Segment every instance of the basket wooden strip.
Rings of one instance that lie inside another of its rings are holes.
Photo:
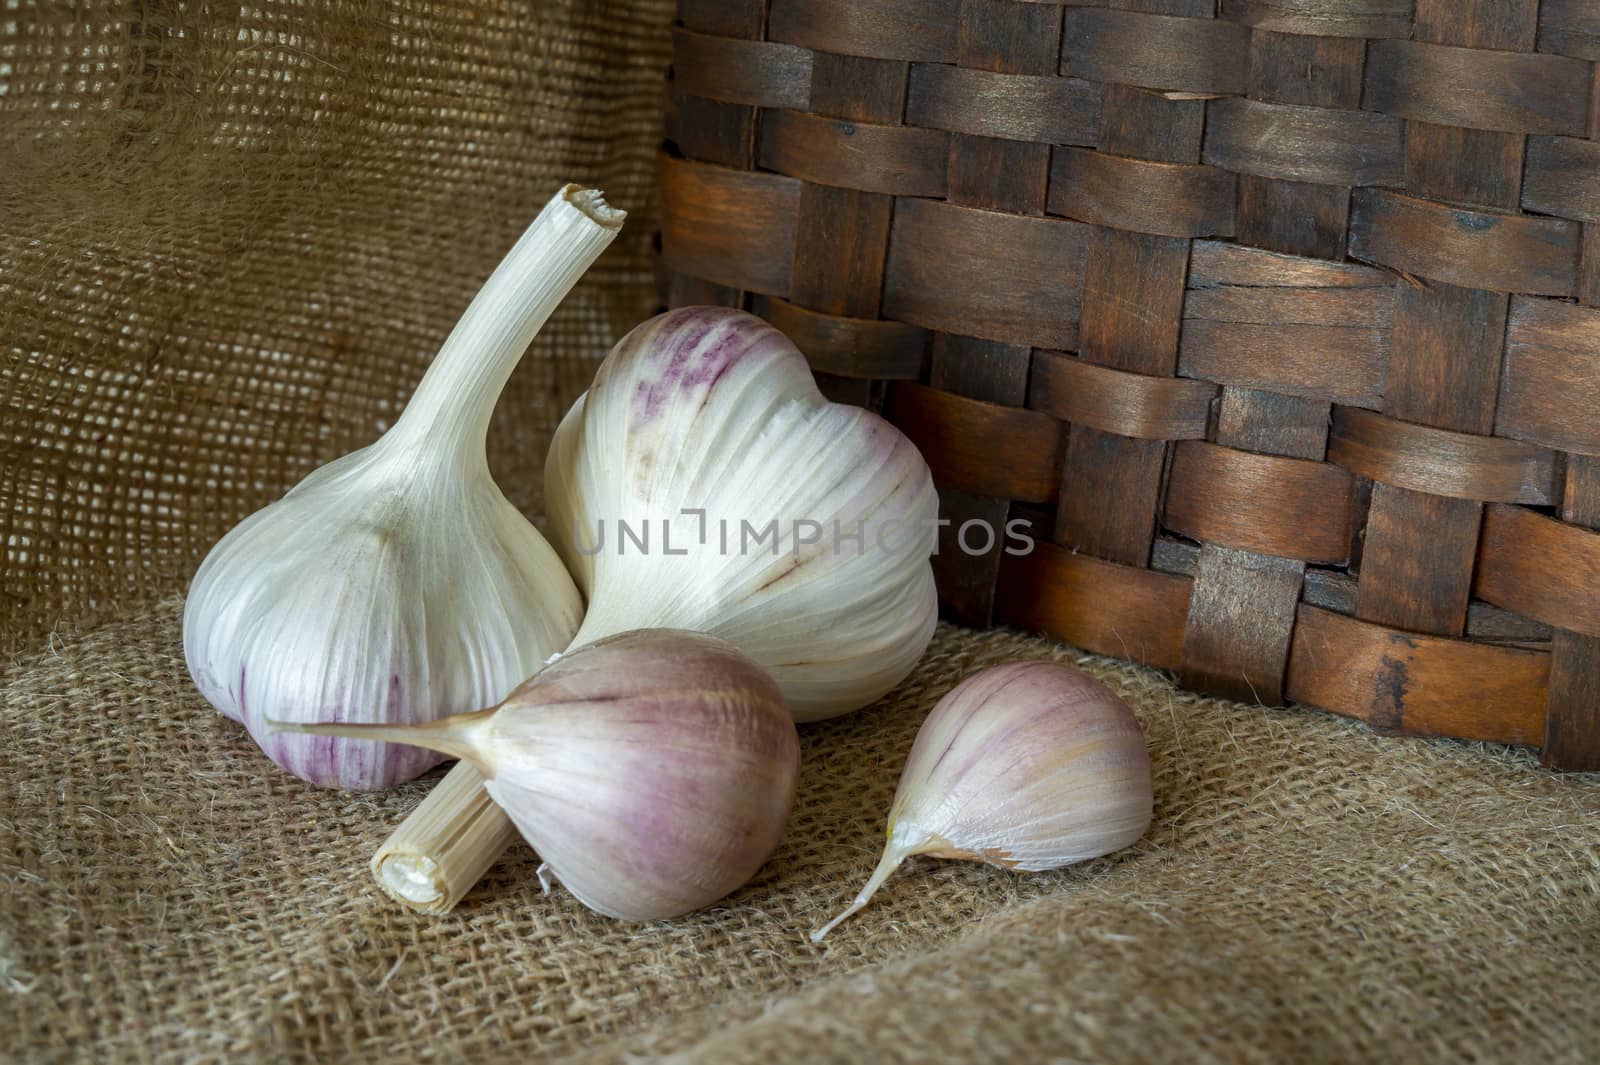
[[[1368,49],[1366,75],[1366,107],[1405,118],[1447,125],[1519,133],[1562,133],[1581,136],[1585,130],[1589,63],[1561,56],[1487,51],[1487,47],[1451,47],[1414,41],[1388,40],[1374,42]]]
[[[1045,543],[1025,556],[1003,556],[999,571],[996,613],[1010,622],[1034,631],[1042,631],[1087,649],[1168,669],[1178,668],[1184,639],[1184,620],[1190,610],[1192,580],[1156,570],[1119,565]]]
[[[1299,609],[1285,687],[1288,698],[1346,713],[1383,732],[1414,735],[1443,735],[1505,743],[1538,744],[1542,738],[1547,697],[1548,654],[1404,632],[1303,604]]]
[[[1575,279],[1577,224],[1563,219],[1536,217],[1509,217],[1416,198],[1387,190],[1362,188],[1351,196],[1350,253],[1366,260],[1453,284],[1502,292],[1527,292],[1553,296],[1571,296]]]
[[[727,38],[677,28],[673,35],[673,66],[679,73],[676,87],[685,94],[728,103],[775,108],[802,108],[807,107],[813,54],[808,50],[776,43]]]
[[[1184,441],[1174,448],[1163,516],[1163,527],[1196,540],[1306,561],[1343,563],[1351,552],[1350,516],[1354,482],[1346,472],[1334,465],[1231,448],[1202,441]]]
[[[801,307],[781,298],[758,298],[752,302],[752,310],[781,330],[806,352],[815,371],[846,377],[883,380],[920,379],[925,374],[929,336],[926,330],[896,322],[828,314]]]
[[[1215,386],[1203,381],[1147,376],[1094,365],[1061,353],[1041,351],[1034,356],[1028,405],[1065,422],[1080,423],[1106,433],[1148,440],[1205,439],[1211,407],[1218,391]]]
[[[1401,186],[1404,182],[1405,150],[1405,123],[1389,115],[1272,103],[1236,97],[1214,101],[1208,108],[1203,161],[1228,171],[1270,178],[1335,185]]]
[[[1099,83],[1073,78],[1004,73],[935,64],[912,64],[909,73],[909,88],[905,106],[906,120],[913,125],[971,135],[1050,144],[1094,146],[1098,141],[1103,88]]]
[[[949,520],[935,566],[947,614],[972,624],[1012,623],[1177,671],[1186,685],[1266,704],[1294,698],[1359,718],[1382,731],[1537,744],[1548,764],[1600,768],[1600,252],[1600,32],[1575,0],[1159,0],[1130,7],[983,0],[682,0],[664,173],[666,296],[744,306],[780,325],[807,353],[829,395],[882,407],[927,454]],[[1025,556],[973,541],[976,529],[1027,521],[1040,542]]]
[[[1067,9],[1061,52],[1061,73],[1097,81],[1150,89],[1201,94],[1237,93],[1244,89],[1249,33],[1238,25],[1220,20],[1186,18],[1124,10],[1075,7]]]
[[[1512,301],[1505,341],[1505,367],[1494,424],[1496,434],[1537,442],[1570,453],[1600,456],[1600,375],[1594,371],[1600,356],[1600,309],[1518,297]]]
[[[1061,349],[1077,349],[1090,228],[1074,221],[1030,217],[919,199],[908,199],[897,203],[883,282],[884,315],[935,330],[1031,346]]]
[[[1554,452],[1507,439],[1431,428],[1351,407],[1340,407],[1335,411],[1329,439],[1327,459],[1367,479],[1414,491],[1466,500],[1548,505],[1555,501],[1558,472]]]
[[[1535,137],[1527,139],[1527,180],[1522,193],[1521,204],[1525,209],[1590,222],[1600,222],[1600,143],[1567,137]]]
[[[1358,3],[1342,3],[1335,0],[1221,0],[1222,15],[1229,20],[1264,31],[1327,37],[1364,38],[1409,37],[1413,31],[1413,0],[1368,0]]]

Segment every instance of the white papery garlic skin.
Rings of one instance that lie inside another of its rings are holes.
[[[551,872],[590,909],[629,921],[679,916],[714,903],[749,880],[775,849],[792,803],[799,764],[799,739],[780,692],[766,672],[730,644],[704,634],[656,630],[621,634],[568,654],[518,688],[500,707],[408,729],[379,726],[290,726],[340,736],[411,739],[461,757],[482,772],[487,790],[542,858],[541,881]]]
[[[1149,827],[1154,806],[1150,759],[1139,723],[1122,699],[1080,669],[1035,660],[992,667],[969,677],[940,700],[918,731],[889,814],[886,849],[878,866],[850,907],[812,935],[814,943],[863,906],[907,857],[919,855],[977,861],[1024,872],[1053,869],[1112,853],[1136,842]]]
[[[936,598],[930,562],[937,503],[928,469],[912,443],[876,414],[824,400],[800,351],[777,331],[750,314],[703,306],[670,312],[643,323],[620,341],[600,366],[593,385],[561,422],[545,467],[545,489],[552,538],[589,601],[574,648],[629,629],[672,628],[711,633],[727,640],[772,673],[797,721],[825,718],[866,706],[904,678],[924,651],[936,624]],[[447,912],[486,870],[509,838],[507,818],[480,788],[473,765],[462,763],[373,856],[373,873],[391,895],[430,912]],[[778,542],[745,553],[739,541],[744,520],[760,531],[776,521]],[[623,521],[649,537],[649,551],[620,539]],[[796,521],[812,521],[818,542],[797,544]],[[833,543],[835,522],[844,537],[861,528],[862,548]]]
[[[224,714],[242,722],[274,762],[311,783],[354,791],[385,787],[413,778],[442,759],[421,748],[279,734],[268,737],[261,723],[266,716],[289,721],[423,723],[451,710],[478,709],[498,702],[577,627],[582,607],[557,555],[482,471],[369,448],[321,468],[279,501],[239,525],[211,552],[193,583],[185,611],[185,654],[200,692]]]
[[[546,498],[553,540],[589,603],[575,647],[615,632],[654,627],[705,631],[729,640],[774,675],[798,722],[831,717],[871,703],[905,677],[928,644],[936,623],[936,595],[930,563],[938,503],[927,466],[914,446],[891,424],[865,409],[828,402],[817,389],[805,358],[784,335],[751,314],[719,307],[689,307],[644,322],[619,341],[557,431],[546,466]],[[651,537],[647,551],[624,537],[623,525]],[[776,522],[776,541],[757,538]]]
[[[379,441],[317,469],[287,494],[237,525],[212,549],[190,585],[183,622],[185,659],[201,694],[225,716],[241,721],[274,762],[311,783],[353,790],[387,787],[417,776],[442,758],[422,748],[268,732],[264,721],[416,723],[494,705],[568,643],[582,615],[580,598],[556,552],[495,486],[486,463],[485,436],[496,400],[511,370],[560,299],[614,236],[623,218],[593,191],[569,186],[554,197],[487,282],[441,349],[399,420]]]

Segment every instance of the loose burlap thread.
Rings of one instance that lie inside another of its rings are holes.
[[[1240,707],[1177,692],[1163,675],[1013,634],[943,629],[913,677],[873,709],[805,730],[801,793],[783,845],[755,882],[719,906],[679,921],[627,926],[588,913],[563,891],[540,895],[531,852],[519,847],[447,918],[417,916],[388,902],[367,879],[365,859],[432,781],[365,796],[315,790],[281,773],[194,692],[181,661],[181,590],[222,531],[326,460],[370,440],[389,423],[477,285],[561,180],[595,182],[633,215],[623,237],[552,321],[510,384],[490,437],[491,467],[514,503],[537,515],[539,470],[552,426],[612,339],[652,308],[653,169],[671,5],[570,2],[532,5],[278,4],[225,13],[186,3],[87,4],[0,12],[0,379],[6,416],[0,454],[7,665],[0,715],[0,1033],[19,1060],[300,1060],[733,1058],[1285,1061],[1592,1059],[1600,1018],[1600,786],[1544,771],[1522,750],[1382,738],[1322,713]],[[961,863],[915,860],[819,948],[804,935],[848,902],[875,862],[896,777],[918,723],[937,697],[975,668],[1023,657],[1080,662],[1126,697],[1146,727],[1156,771],[1156,824],[1129,852],[1064,871],[1024,876]]]

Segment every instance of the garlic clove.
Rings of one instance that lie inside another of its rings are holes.
[[[557,431],[545,470],[553,540],[589,603],[575,646],[627,628],[666,627],[708,632],[731,641],[773,673],[799,722],[830,717],[867,705],[898,683],[920,657],[935,629],[937,602],[929,560],[938,505],[928,468],[913,445],[888,422],[864,409],[829,402],[818,392],[805,357],[778,331],[751,314],[722,308],[693,306],[651,318],[619,341]]]
[[[242,521],[211,550],[192,581],[182,622],[186,663],[201,693],[224,715],[241,722],[275,762],[309,782],[348,789],[379,788],[415,777],[441,759],[425,749],[266,732],[265,719],[411,724],[495,704],[570,639],[581,618],[581,599],[554,550],[502,494],[489,475],[484,445],[490,415],[506,378],[561,297],[614,237],[623,214],[606,207],[598,193],[569,185],[554,197],[488,280],[441,349],[397,423],[377,442],[315,470],[283,497]]]
[[[487,791],[543,859],[538,876],[547,889],[552,875],[590,909],[629,921],[673,917],[712,904],[748,881],[775,848],[792,802],[799,763],[798,736],[780,692],[765,671],[725,641],[697,633],[657,630],[622,634],[569,653],[521,686],[496,709],[415,726],[284,723],[282,727],[298,734],[411,743],[464,758],[483,774]]]
[[[653,627],[703,631],[727,639],[772,673],[797,721],[830,717],[868,705],[905,677],[924,651],[936,625],[937,602],[930,560],[938,503],[926,464],[909,441],[884,420],[860,408],[828,403],[817,389],[803,355],[780,333],[750,314],[701,306],[670,312],[643,323],[618,342],[599,368],[592,388],[568,411],[555,436],[544,472],[552,538],[589,602],[576,647],[622,631]],[[408,900],[411,865],[426,866],[438,888],[423,908],[446,912],[497,857],[504,816],[480,788],[472,765],[462,764],[402,824],[371,860],[375,876],[391,893]]]
[[[810,936],[816,943],[847,917],[863,908],[890,874],[908,857],[919,855],[978,861],[1017,871],[1049,870],[1098,857],[1131,845],[1147,831],[1154,807],[1150,760],[1139,724],[1124,702],[1101,683],[1078,669],[1047,662],[1021,662],[990,668],[969,677],[940,700],[918,731],[891,808],[885,852],[868,882],[847,909]]]

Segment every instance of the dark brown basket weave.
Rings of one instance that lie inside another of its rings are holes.
[[[1600,336],[1600,10],[1582,0],[1186,0],[1074,7],[995,0],[682,0],[675,49],[662,241],[671,302],[745,305],[794,337],[834,396],[880,404],[925,452],[954,523],[1032,518],[1044,541],[1028,556],[964,553],[948,538],[936,565],[947,612],[966,623],[1008,623],[1176,671],[1190,687],[1269,704],[1291,699],[1362,719],[1378,730],[1540,745],[1549,765],[1600,768]]]

